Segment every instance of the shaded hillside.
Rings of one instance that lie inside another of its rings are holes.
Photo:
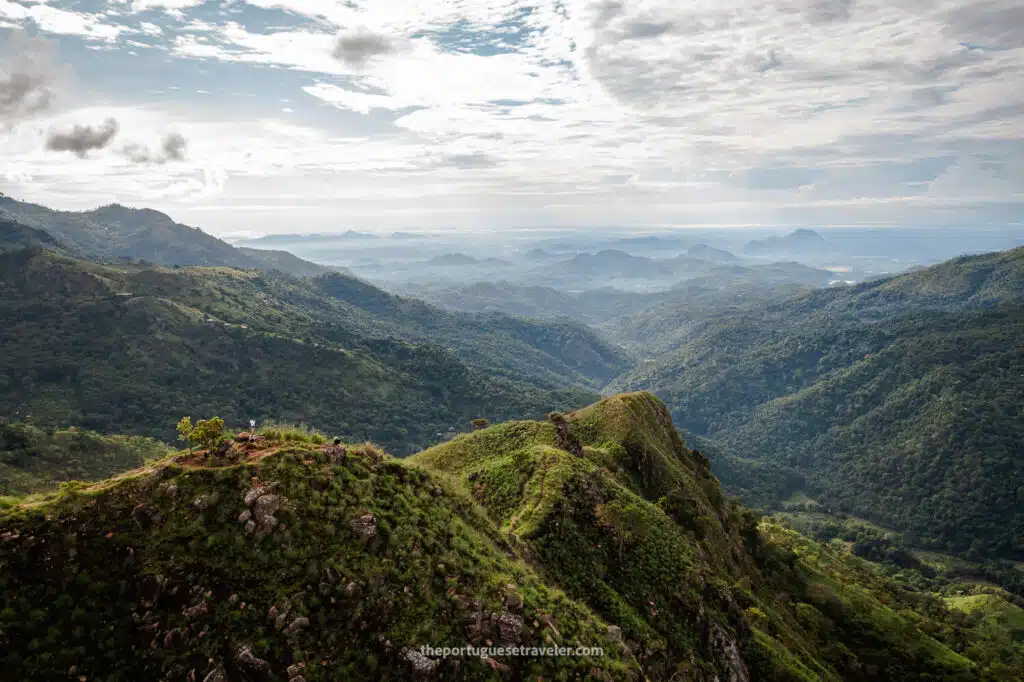
[[[133,209],[115,204],[84,212],[57,211],[41,206],[17,201],[9,197],[0,196],[0,209],[24,225],[45,231],[80,255],[92,258],[125,258],[163,265],[193,265],[226,266],[247,269],[276,269],[300,276],[310,276],[338,270],[332,267],[314,264],[283,252],[237,248],[199,229],[176,223],[168,215],[149,209]]]
[[[1018,487],[1024,476],[1024,463],[1017,454],[1024,435],[1019,405],[1024,405],[1024,298],[1024,248],[1008,252],[963,258],[910,274],[846,288],[822,290],[757,308],[694,320],[677,335],[675,348],[613,383],[613,387],[651,389],[664,398],[683,429],[715,440],[730,456],[767,462],[805,478],[811,491],[828,505],[874,519],[888,526],[910,532],[923,544],[952,552],[1024,557],[1024,511]],[[728,488],[731,480],[727,470],[720,471]]]
[[[491,371],[500,371],[529,377],[552,387],[573,383],[597,388],[627,368],[630,362],[621,350],[598,337],[584,325],[570,321],[528,320],[495,313],[473,314],[445,311],[419,300],[392,295],[355,278],[339,275],[329,275],[313,280],[312,284],[321,293],[344,304],[344,309],[335,308],[334,313],[369,334],[396,337],[419,343],[431,343],[454,349],[463,357]]]
[[[151,439],[135,437],[107,436],[85,430],[62,430],[42,429],[26,423],[7,423],[0,421],[0,495],[15,495],[37,492],[56,487],[58,483],[73,480],[100,480],[143,465],[146,460],[161,458],[171,453],[167,446]]]
[[[828,272],[793,263],[781,263],[761,266],[718,266],[711,275],[687,280],[676,284],[670,292],[656,296],[652,305],[632,311],[604,326],[607,332],[621,343],[628,344],[647,357],[656,356],[680,345],[693,335],[701,333],[710,320],[726,318],[744,312],[756,313],[762,310],[766,305],[826,286],[830,278]]]
[[[572,374],[568,366],[614,372],[592,357],[602,345],[582,328],[444,313],[367,288],[361,300],[329,297],[320,287],[325,283],[266,273],[200,268],[163,269],[132,265],[108,266],[26,251],[0,256],[0,325],[4,353],[0,358],[0,413],[31,415],[39,422],[172,438],[172,415],[219,411],[236,422],[274,418],[316,423],[351,438],[371,438],[402,454],[436,441],[436,434],[483,416],[498,419],[578,406],[594,398],[594,393],[569,386],[558,373]],[[410,344],[427,333],[392,309],[369,310],[374,295],[410,307],[437,325],[429,330],[435,345]]]
[[[902,592],[871,569],[769,524],[724,498],[704,459],[680,442],[664,407],[650,394],[618,396],[549,422],[511,422],[468,434],[404,462],[391,460],[371,446],[320,445],[323,439],[272,433],[173,458],[96,486],[67,486],[59,497],[0,513],[0,665],[16,679],[57,679],[70,673],[92,679],[290,680],[525,679],[800,681],[878,680],[996,680],[1018,662],[987,657],[998,650],[981,631],[956,635],[942,602]],[[467,646],[572,647],[575,656],[503,656],[497,653],[443,658],[419,651],[422,646]]]
[[[7,251],[14,251],[27,248],[43,248],[57,251],[66,252],[65,247],[59,241],[43,230],[27,226],[12,219],[0,208],[0,252]]]
[[[566,317],[599,327],[620,342],[637,344],[644,353],[670,340],[687,318],[700,317],[714,311],[721,313],[735,309],[738,304],[748,305],[826,285],[832,277],[828,272],[792,263],[778,263],[767,265],[743,266],[717,265],[707,268],[708,274],[674,283],[665,290],[648,293],[629,292],[607,286],[572,292],[547,286],[530,285],[507,281],[481,282],[458,286],[432,286],[419,283],[407,283],[406,288],[412,295],[451,309],[478,312],[503,312],[512,315],[543,318]]]

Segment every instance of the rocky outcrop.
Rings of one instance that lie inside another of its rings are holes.
[[[235,654],[235,662],[242,671],[251,675],[263,678],[270,673],[270,666],[266,660],[256,657],[250,645],[242,645],[237,650]]]
[[[371,539],[377,535],[377,522],[375,516],[371,513],[366,513],[355,518],[350,521],[350,525],[355,533],[365,539]]]
[[[421,679],[433,675],[441,661],[431,659],[419,651],[411,648],[406,648],[401,651],[401,658],[408,662],[412,670],[413,675]]]

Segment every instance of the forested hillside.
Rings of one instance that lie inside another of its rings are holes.
[[[15,223],[47,233],[52,241],[57,241],[76,255],[92,258],[109,259],[127,258],[163,265],[195,265],[224,266],[248,269],[274,269],[298,276],[313,276],[344,269],[311,263],[286,252],[237,248],[199,229],[179,224],[163,213],[149,209],[136,209],[115,205],[82,212],[58,211],[43,206],[22,202],[0,195],[0,250],[3,246],[2,232],[13,229],[7,225]]]
[[[482,428],[401,462],[370,446],[334,445],[319,435],[269,430],[224,441],[208,432],[194,453],[183,452],[97,485],[68,485],[53,497],[0,511],[0,666],[16,679],[115,679],[278,680],[539,679],[830,682],[871,680],[992,682],[1019,678],[1023,656],[1000,622],[968,621],[959,609],[977,609],[993,618],[1017,618],[1016,606],[994,593],[966,595],[969,605],[907,590],[866,563],[766,522],[723,495],[704,457],[682,443],[663,404],[649,394],[617,395],[570,414],[551,414],[546,422],[518,421]],[[442,658],[420,648],[422,646],[567,647],[574,655],[551,656],[487,654]]]
[[[596,397],[582,386],[599,384],[623,368],[624,358],[580,326],[517,321],[503,317],[448,313],[389,295],[339,275],[315,281],[278,274],[215,268],[170,269],[128,264],[113,266],[66,258],[38,250],[0,254],[0,331],[4,353],[0,358],[0,412],[18,419],[30,414],[39,424],[66,425],[171,438],[176,417],[194,412],[215,413],[236,423],[271,418],[314,423],[354,439],[372,439],[401,454],[437,441],[436,433],[464,427],[475,417],[504,418],[578,406]]]
[[[673,332],[671,350],[613,383],[613,388],[653,390],[666,401],[682,429],[712,439],[731,459],[721,471],[725,485],[754,493],[750,474],[741,473],[743,459],[771,464],[776,484],[760,485],[758,504],[773,487],[783,498],[800,477],[825,506],[862,515],[906,532],[923,545],[975,556],[1024,557],[1024,505],[1019,486],[1024,474],[1020,445],[1024,440],[1024,382],[1024,248],[1007,252],[962,258],[914,273],[851,287],[824,290],[696,322]]]
[[[0,420],[0,496],[22,495],[54,488],[57,484],[77,480],[97,480],[109,477],[143,465],[146,461],[160,459],[170,454],[171,450],[167,445],[149,438],[105,435],[75,428],[65,429],[44,429],[25,423],[10,423]]]

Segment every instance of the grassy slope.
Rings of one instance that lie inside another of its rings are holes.
[[[728,675],[729,652],[736,647],[752,680],[874,679],[883,671],[899,670],[902,679],[974,679],[973,664],[918,629],[912,621],[894,613],[854,579],[837,579],[817,555],[800,554],[781,529],[771,529],[768,542],[756,530],[756,516],[725,500],[703,457],[686,449],[673,428],[667,410],[655,397],[643,393],[617,396],[567,415],[568,436],[559,437],[557,423],[514,422],[465,435],[412,457],[412,464],[449,475],[485,507],[492,520],[541,566],[546,577],[620,627],[650,679],[668,679],[673,675]],[[574,441],[582,447],[582,458],[557,447]],[[831,640],[849,641],[848,649]]]
[[[411,679],[414,667],[407,651],[425,645],[485,645],[486,638],[527,646],[600,646],[606,657],[503,659],[516,678],[625,680],[637,665],[607,637],[607,628],[586,607],[540,581],[531,568],[509,556],[510,548],[468,499],[423,472],[392,461],[377,461],[373,450],[350,449],[345,463],[331,463],[327,454],[309,443],[267,443],[275,453],[255,462],[195,469],[170,462],[4,515],[0,548],[0,635],[5,639],[0,658],[6,674],[19,679],[56,679],[68,673],[104,680],[202,679],[220,667],[230,680],[288,680],[297,665],[304,680]],[[280,504],[272,530],[248,532],[238,515],[250,509],[242,498],[255,487],[253,472]],[[498,677],[489,662],[471,657],[441,662],[435,676],[473,680]],[[358,534],[350,522],[371,513],[377,530],[372,538]],[[247,668],[241,647],[248,647],[262,663]],[[521,607],[506,605],[513,592],[524,602]],[[504,617],[505,637],[490,615]]]

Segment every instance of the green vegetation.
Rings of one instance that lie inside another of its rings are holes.
[[[908,534],[911,544],[970,557],[1024,558],[1024,505],[1020,504],[1019,483],[1024,477],[1024,460],[1017,456],[1024,434],[1019,408],[1024,402],[1024,355],[1019,341],[1024,335],[1024,250],[962,258],[918,272],[845,288],[824,290],[691,324],[658,342],[676,347],[612,384],[618,390],[641,388],[655,391],[667,402],[682,428],[701,437],[723,454],[714,463],[726,486],[749,503],[774,508],[801,489],[826,508],[860,515]]]
[[[114,266],[74,260],[37,250],[0,254],[0,325],[5,331],[4,353],[0,358],[0,413],[31,415],[37,423],[56,426],[72,424],[103,431],[133,433],[171,440],[174,436],[172,415],[218,413],[231,427],[267,419],[311,422],[351,440],[373,440],[402,455],[436,442],[436,434],[485,414],[497,419],[542,415],[553,409],[572,409],[598,397],[586,387],[599,384],[626,366],[622,354],[574,324],[521,321],[503,316],[449,313],[386,293],[340,274],[306,281],[284,275],[215,268],[159,268],[129,264]]]
[[[54,489],[59,483],[75,480],[94,481],[112,476],[168,455],[172,451],[166,446],[149,438],[104,436],[91,431],[72,428],[59,430],[41,428],[27,423],[7,423],[0,420],[0,496],[14,496]]]
[[[271,425],[229,441],[223,457],[205,459],[183,453],[102,483],[67,485],[56,495],[0,510],[0,666],[17,679],[46,679],[69,675],[108,680],[173,679],[333,680],[338,679],[592,679],[875,680],[1007,681],[1024,670],[1016,639],[1019,618],[1009,602],[954,601],[906,590],[866,562],[764,521],[723,496],[704,456],[685,448],[661,402],[648,393],[620,395],[543,422],[508,422],[465,433],[401,462],[370,446],[328,444],[316,431]],[[439,658],[419,653],[419,646],[599,646],[603,652],[576,657]]]
[[[319,265],[301,259],[287,252],[237,248],[198,229],[176,223],[166,215],[150,209],[133,209],[118,205],[112,205],[89,211],[77,212],[58,211],[0,196],[0,251],[27,246],[38,246],[97,260],[138,260],[167,266],[184,265],[224,266],[244,269],[277,270],[297,276],[310,277],[344,270],[336,267]]]

